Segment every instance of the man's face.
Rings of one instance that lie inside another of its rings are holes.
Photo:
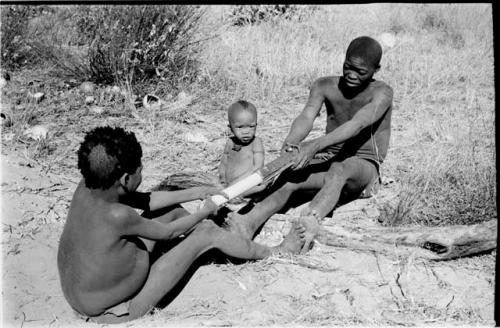
[[[230,123],[230,127],[235,137],[243,143],[247,143],[251,141],[255,134],[257,123],[255,115],[248,111],[240,110],[235,113],[231,122]]]
[[[379,68],[375,67],[362,58],[358,57],[347,57],[344,63],[343,68],[343,75],[345,83],[348,87],[353,88],[357,88],[364,85],[371,80],[374,74]]]

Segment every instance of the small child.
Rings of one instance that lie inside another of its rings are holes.
[[[255,105],[243,100],[239,100],[228,107],[228,115],[229,127],[234,135],[227,140],[219,168],[220,181],[222,186],[226,187],[248,176],[264,166],[264,147],[261,139],[255,135],[257,124],[257,111]],[[247,197],[256,194],[264,189],[266,185],[259,185],[244,193],[241,197]]]
[[[215,248],[233,257],[244,259],[262,259],[276,252],[297,253],[303,247],[305,227],[293,223],[292,228],[281,244],[272,248],[257,244],[239,235],[218,227],[212,220],[203,220],[218,210],[213,202],[206,200],[203,208],[192,215],[177,204],[205,197],[216,192],[213,188],[194,188],[178,191],[136,192],[142,180],[142,149],[134,134],[119,128],[99,127],[87,133],[78,151],[78,166],[83,176],[75,191],[59,244],[57,262],[63,294],[72,308],[86,318],[98,323],[117,323],[135,319],[151,311],[158,303],[181,279],[195,260],[207,250]],[[187,236],[181,242],[157,258],[149,256],[157,241],[170,240],[183,234]],[[145,210],[141,217],[133,208]]]

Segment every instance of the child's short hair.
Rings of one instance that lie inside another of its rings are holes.
[[[257,111],[255,106],[251,103],[247,101],[243,100],[240,100],[236,102],[229,106],[228,111],[228,121],[231,122],[236,112],[240,110],[242,110],[247,111],[251,113],[257,118]]]
[[[77,153],[78,157],[78,166],[85,180],[85,185],[89,188],[98,189],[96,188],[106,189],[110,187],[125,173],[133,174],[141,164],[142,149],[133,132],[127,132],[123,129],[118,127],[116,128],[106,126],[96,128],[87,133]]]

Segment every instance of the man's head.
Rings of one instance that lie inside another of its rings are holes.
[[[255,135],[256,128],[257,124],[257,111],[254,105],[244,100],[240,100],[232,104],[228,109],[228,116],[229,126],[235,137],[241,142],[245,144],[251,142]]]
[[[357,88],[364,85],[372,79],[373,75],[377,72],[380,67],[380,62],[382,54],[382,46],[375,40],[366,36],[362,36],[353,40],[348,47],[343,68],[343,74],[344,80],[347,86],[353,88]]]
[[[142,167],[141,163],[142,149],[133,132],[127,132],[121,128],[114,128],[108,126],[104,127],[98,127],[88,132],[85,137],[77,153],[78,157],[78,166],[84,178],[86,187],[93,189],[107,189],[111,187],[118,181],[126,192],[136,190],[142,179],[141,171]]]

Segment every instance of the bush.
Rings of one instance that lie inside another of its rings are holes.
[[[163,88],[172,89],[185,82],[189,83],[196,77],[198,66],[195,56],[199,49],[199,43],[194,40],[197,24],[203,12],[194,6],[92,6],[82,5],[77,7],[61,8],[58,13],[47,19],[47,21],[54,20],[43,34],[48,35],[58,35],[57,26],[65,26],[67,34],[71,34],[71,40],[56,39],[35,41],[34,46],[39,54],[65,72],[71,73],[74,77],[88,79],[96,83],[106,84],[127,82],[132,85],[145,84],[160,84]]]
[[[29,22],[32,18],[45,13],[50,9],[46,6],[10,5],[12,6],[2,6],[1,15],[1,27],[0,31],[1,47],[1,62],[3,68],[12,69],[16,69],[31,62],[33,58],[29,44]]]
[[[315,11],[318,7],[312,6],[284,5],[237,5],[233,7],[229,16],[232,25],[238,26],[258,24],[258,23],[271,20],[276,18],[287,19],[289,20],[294,19],[300,20],[309,17],[311,13]]]

